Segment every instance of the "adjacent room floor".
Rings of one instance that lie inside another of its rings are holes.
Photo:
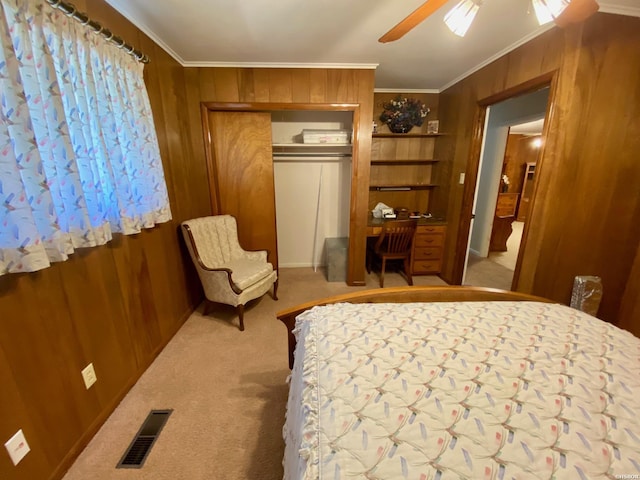
[[[511,290],[512,281],[523,231],[524,222],[513,222],[512,227],[514,229],[507,242],[507,252],[491,252],[488,257],[480,257],[470,253],[465,280],[465,284],[470,285]]]

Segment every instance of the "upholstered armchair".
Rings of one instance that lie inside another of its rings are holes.
[[[273,286],[273,299],[277,301],[277,274],[271,263],[267,262],[267,250],[247,251],[242,248],[238,239],[236,218],[230,215],[218,215],[205,217],[184,221],[181,225],[185,241],[201,281],[207,301],[206,314],[210,302],[222,303],[236,307],[239,319],[240,331],[244,331],[244,306],[248,301],[261,297]]]

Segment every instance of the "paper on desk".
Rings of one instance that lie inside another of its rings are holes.
[[[376,218],[383,218],[383,209],[392,209],[392,208],[381,202],[379,202],[372,211],[373,217]]]

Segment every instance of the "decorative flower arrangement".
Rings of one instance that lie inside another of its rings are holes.
[[[380,120],[386,123],[391,131],[395,133],[407,133],[414,126],[421,126],[430,111],[430,109],[419,100],[398,96],[396,98],[383,104],[384,110],[380,116]]]
[[[502,193],[506,193],[508,190],[510,183],[509,177],[505,174],[503,174],[501,180],[501,189]]]

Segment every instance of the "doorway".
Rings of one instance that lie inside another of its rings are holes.
[[[527,175],[528,164],[536,164],[539,148],[531,151],[521,147],[537,144],[529,135],[536,135],[540,140],[549,98],[549,87],[545,86],[535,91],[515,96],[489,105],[486,111],[474,199],[462,280],[462,284],[511,290],[515,288],[517,281],[516,274],[521,242],[525,234],[526,214],[519,215],[519,210],[526,211],[530,198],[523,199],[523,189]]]

